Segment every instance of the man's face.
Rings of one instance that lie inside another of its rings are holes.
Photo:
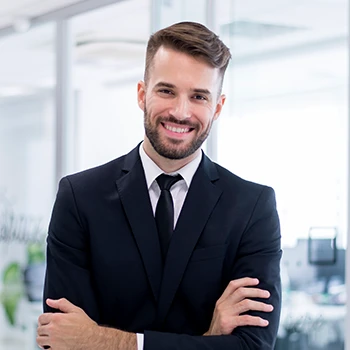
[[[155,54],[146,85],[143,81],[138,84],[138,102],[140,107],[144,112],[144,122],[146,136],[154,149],[159,155],[169,159],[183,159],[193,154],[198,150],[209,134],[213,121],[218,118],[225,99],[224,95],[219,97],[220,81],[219,70],[210,66],[206,63],[183,53],[162,47]]]

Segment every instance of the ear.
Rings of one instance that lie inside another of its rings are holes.
[[[145,107],[145,94],[146,96],[145,84],[143,81],[139,81],[137,85],[137,96],[138,104],[141,110],[144,111]]]
[[[224,104],[226,100],[226,97],[223,93],[218,99],[215,112],[214,114],[214,118],[212,119],[216,120],[220,115]]]

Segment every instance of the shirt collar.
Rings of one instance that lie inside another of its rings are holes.
[[[139,148],[139,152],[144,171],[148,190],[149,190],[151,186],[156,179],[160,174],[164,173],[164,171],[158,167],[150,157],[145,153],[142,142]],[[170,175],[176,174],[180,174],[183,178],[188,188],[189,188],[193,177],[201,161],[202,157],[202,152],[199,152],[199,155],[190,162],[180,169],[173,173],[170,173]]]

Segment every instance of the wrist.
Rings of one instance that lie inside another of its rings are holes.
[[[137,350],[137,337],[135,333],[126,332],[118,329],[110,328],[102,326],[99,326],[98,339],[99,344],[91,348],[91,350],[103,349],[104,350]]]

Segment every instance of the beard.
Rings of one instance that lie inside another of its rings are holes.
[[[210,122],[207,127],[202,133],[198,134],[200,127],[198,123],[190,123],[185,120],[179,120],[172,116],[166,117],[158,117],[153,125],[145,105],[144,114],[144,123],[145,133],[155,151],[162,157],[174,160],[183,159],[191,155],[200,148],[209,135],[213,122],[213,118]],[[166,122],[170,122],[176,124],[180,127],[186,127],[191,129],[191,133],[196,133],[195,138],[188,144],[184,144],[183,140],[172,139],[162,140],[160,133],[158,128],[160,124]]]

